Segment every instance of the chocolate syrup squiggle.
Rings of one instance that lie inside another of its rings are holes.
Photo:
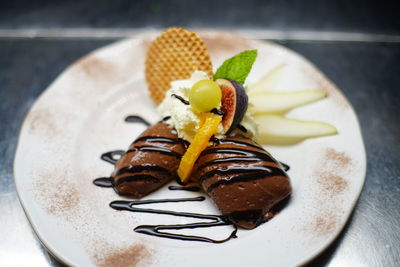
[[[288,170],[290,170],[290,166],[282,162],[279,162],[287,173]]]
[[[118,186],[124,183],[129,182],[134,182],[139,181],[155,183],[160,183],[160,179],[152,175],[142,174],[138,174],[136,175],[126,176],[117,180],[118,181],[114,182],[114,186]]]
[[[153,200],[123,201],[114,201],[110,203],[110,207],[117,210],[124,210],[135,212],[152,213],[211,220],[210,222],[205,222],[171,225],[140,225],[134,229],[135,232],[166,238],[193,241],[217,243],[226,242],[232,238],[236,238],[237,228],[229,216],[217,215],[210,215],[163,210],[136,208],[135,205],[140,205],[158,203],[196,201],[205,201],[205,196],[190,198],[165,199]],[[275,167],[258,166],[253,168],[246,169],[239,167],[231,166],[228,168],[217,168],[212,174],[237,173],[229,181],[225,180],[219,181],[210,186],[207,191],[209,192],[219,185],[240,181],[258,179],[263,177],[268,173],[281,170]],[[204,154],[215,153],[224,153],[235,154],[239,156],[228,158],[219,158],[204,164],[197,168],[201,169],[212,164],[231,162],[235,162],[239,163],[244,161],[251,162],[257,162],[261,160],[271,161],[272,157],[266,153],[251,150],[235,148],[236,149],[223,148],[218,149],[210,149]],[[234,229],[231,234],[227,238],[220,240],[214,240],[206,237],[176,234],[172,233],[164,232],[164,230],[174,230],[200,228],[219,226],[224,225],[233,225]],[[118,176],[125,173],[133,173],[143,170],[149,170],[164,173],[166,170],[154,165],[146,164],[138,166],[133,165],[129,167],[119,170]],[[183,143],[187,146],[187,141],[178,138],[174,139],[159,137],[148,137],[144,136],[135,140],[135,142],[143,141],[148,142]],[[140,150],[165,154],[181,157],[182,156],[170,150],[148,146],[141,146],[127,151],[126,153],[130,152]],[[114,165],[120,157],[125,154],[124,150],[116,150],[102,154],[101,159]],[[96,185],[103,187],[114,187],[111,177],[99,177],[92,182]],[[252,144],[227,139],[221,140],[213,138],[213,141],[222,144],[233,144],[251,147],[260,148]],[[123,182],[129,182],[130,180],[145,179],[159,179],[149,175],[133,175],[125,177]],[[169,186],[168,190],[177,190],[198,191],[201,189],[196,186]],[[137,116],[129,116],[124,120],[127,122],[140,122],[146,125],[150,125],[147,121]],[[281,163],[285,170],[289,169],[288,165]],[[167,121],[171,117],[166,117],[162,121]],[[244,214],[235,214],[236,218]],[[247,211],[245,215],[247,219],[249,216]],[[209,173],[204,176],[211,176],[211,173]],[[184,103],[185,99],[179,99]],[[204,180],[209,177],[203,177]]]
[[[183,104],[188,105],[190,104],[189,101],[185,100],[184,98],[180,96],[175,94],[171,94],[171,97],[174,97],[182,102]]]
[[[217,115],[224,116],[224,112],[223,111],[216,108],[213,108],[210,112]]]
[[[102,187],[113,187],[113,185],[110,177],[101,177],[96,179],[92,182],[97,186]]]
[[[219,186],[241,182],[252,181],[260,179],[265,179],[266,177],[285,176],[284,170],[281,167],[269,154],[260,147],[250,143],[227,138],[222,140],[214,139],[213,142],[221,145],[228,144],[236,145],[232,147],[215,147],[204,150],[201,155],[214,154],[220,154],[224,153],[238,156],[223,158],[218,158],[203,164],[197,169],[200,170],[208,166],[214,165],[217,163],[234,162],[238,162],[238,165],[224,166],[219,166],[202,174],[199,181],[202,183],[211,178],[216,177],[216,175],[221,178],[206,187],[206,192],[209,193]],[[262,166],[251,164],[243,164],[242,162],[263,162],[268,163],[268,166],[262,165]],[[245,156],[243,158],[239,156]],[[255,148],[258,150],[253,150]]]
[[[158,143],[164,143],[179,144],[181,143],[185,145],[186,148],[190,143],[187,141],[183,139],[179,138],[171,138],[161,137],[147,136],[143,136],[138,138],[132,143],[134,143],[142,141],[145,141],[151,143],[155,142]]]
[[[127,151],[126,154],[137,151],[141,151],[156,152],[163,154],[169,155],[173,156],[177,158],[181,158],[182,156],[182,155],[171,150],[166,148],[157,147],[147,146],[143,146],[139,147],[135,147]]]
[[[238,129],[245,133],[248,131],[247,128],[240,124],[237,126]]]
[[[243,149],[235,148],[210,148],[212,149],[208,149],[202,152],[201,155],[211,154],[220,153],[224,153],[242,155],[248,157],[257,157],[260,159],[258,160],[272,161],[272,158],[268,154],[261,152]]]
[[[236,141],[238,140],[233,141],[228,138],[226,139],[218,139],[214,137],[213,137],[209,140],[211,141],[218,144],[233,144],[247,146],[257,148],[261,148],[256,145],[244,142]],[[251,161],[257,161],[260,159],[254,158],[227,158],[226,161],[223,161],[226,159],[219,159],[222,160],[218,162],[231,162],[238,160]],[[285,171],[288,171],[290,168],[290,166],[282,162],[278,162],[281,164]],[[215,162],[216,164],[218,160],[215,160]],[[202,166],[198,168],[201,168],[205,166]]]
[[[169,171],[169,170],[154,164],[144,164],[140,165],[130,165],[127,167],[122,168],[118,170],[115,174],[115,176],[119,176],[128,173],[134,173],[144,171],[149,171],[161,173],[169,175],[171,175]]]
[[[171,117],[171,116],[167,116],[165,117],[160,121],[163,122],[167,121],[172,118]]]
[[[258,145],[253,144],[241,141],[236,140],[232,140],[228,138],[224,139],[220,139],[213,137],[210,140],[215,143],[220,144],[229,144],[240,145],[246,147],[252,147],[258,149],[260,149],[260,146]],[[266,154],[266,152],[263,153]]]
[[[202,169],[206,167],[214,164],[223,163],[228,163],[226,162],[232,163],[251,162],[259,162],[260,160],[259,158],[253,157],[246,158],[244,157],[232,157],[230,158],[221,158],[217,159],[207,162],[202,165],[198,167],[198,169]]]
[[[118,156],[120,157],[126,152],[122,150],[113,150],[115,151],[110,151],[102,154],[101,157],[101,159],[112,164],[115,164],[118,159],[118,158],[115,157]]]
[[[125,122],[134,123],[141,123],[147,126],[150,126],[151,124],[151,123],[139,116],[135,115],[130,115],[125,118]]]
[[[196,192],[200,191],[200,187],[196,186],[176,186],[172,185],[167,188],[170,190],[180,190],[187,191]]]
[[[222,243],[236,237],[237,228],[235,225],[233,231],[227,238],[220,240],[215,240],[205,237],[188,235],[184,235],[165,232],[162,230],[174,230],[189,229],[210,227],[217,226],[230,225],[232,224],[226,216],[211,215],[183,212],[178,212],[166,210],[150,209],[136,208],[135,205],[176,202],[200,201],[204,201],[206,197],[200,196],[201,197],[188,198],[166,199],[134,201],[114,201],[110,203],[110,207],[117,210],[125,210],[133,212],[137,212],[161,214],[177,216],[211,220],[211,222],[204,222],[184,224],[168,225],[140,225],[134,229],[135,232],[166,238],[183,240],[188,241],[195,241],[215,243]]]
[[[201,176],[200,181],[201,182],[203,182],[208,179],[216,175],[238,174],[248,174],[261,172],[265,175],[272,175],[276,172],[277,172],[281,173],[282,171],[279,167],[259,166],[247,165],[243,165],[245,166],[229,166],[225,167],[217,168],[208,172],[207,172]],[[279,170],[274,170],[277,169]],[[228,179],[231,180],[233,179]]]

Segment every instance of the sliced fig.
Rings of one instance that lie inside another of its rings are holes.
[[[230,133],[239,125],[243,118],[247,110],[248,104],[248,97],[242,85],[232,80],[223,78],[218,78],[220,79],[216,79],[216,83],[220,86],[222,94],[221,105],[221,109],[224,114],[222,121],[222,124],[226,134]]]

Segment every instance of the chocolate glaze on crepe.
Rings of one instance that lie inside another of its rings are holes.
[[[160,199],[133,201],[114,201],[109,204],[113,209],[135,212],[160,214],[207,219],[208,221],[196,223],[180,224],[139,225],[134,230],[139,233],[161,237],[191,241],[222,243],[236,237],[237,226],[248,229],[254,228],[274,215],[275,210],[291,192],[290,184],[281,164],[275,160],[257,144],[250,139],[242,137],[230,137],[220,140],[212,137],[212,145],[203,151],[196,164],[194,174],[200,181],[202,187],[214,201],[223,214],[219,215],[211,215],[134,207],[138,205],[169,202],[204,201],[204,196],[190,198]],[[109,151],[101,155],[101,159],[115,165],[115,169],[111,177],[101,177],[94,180],[94,184],[103,187],[113,187],[118,194],[136,198],[140,198],[152,192],[178,176],[176,172],[181,158],[189,143],[178,138],[176,132],[163,122],[170,118],[166,117],[160,122],[150,127],[135,140],[127,152],[120,150]],[[205,236],[185,235],[173,232],[168,232],[169,228],[175,230],[221,226],[232,224],[235,228],[226,238],[219,240],[212,239]],[[190,185],[182,186],[169,186],[169,190],[178,190],[199,191],[198,187]],[[136,119],[136,115],[134,121],[144,123]]]
[[[140,198],[156,190],[177,177],[177,170],[181,157],[186,150],[186,142],[177,136],[176,131],[163,122],[159,122],[145,130],[131,145],[126,153],[119,159],[115,162],[115,169],[111,176],[111,181],[114,188],[118,194],[135,198]]]
[[[195,179],[199,179],[202,187],[213,200],[222,213],[238,226],[247,229],[251,229],[268,220],[274,215],[272,209],[277,204],[289,196],[291,192],[291,187],[289,179],[280,163],[274,159],[271,155],[256,143],[250,139],[243,137],[228,137],[221,140],[213,139],[213,144],[205,149],[200,156],[194,168]]]

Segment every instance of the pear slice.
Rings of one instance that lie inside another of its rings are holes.
[[[306,121],[286,118],[278,115],[264,114],[262,115],[256,115],[255,119],[259,124],[259,135],[258,142],[265,144],[288,145],[297,143],[307,138],[331,135],[339,133],[334,126],[323,122],[311,121]]]
[[[286,64],[280,64],[274,68],[269,72],[262,77],[255,83],[247,87],[248,92],[254,92],[273,91],[276,87],[276,85],[283,73],[283,71],[286,66]]]
[[[259,113],[283,113],[287,111],[296,107],[311,103],[321,99],[327,96],[327,92],[324,90],[301,90],[303,91],[289,92],[265,92],[249,93],[250,102],[254,105],[251,107],[251,111],[256,114]]]

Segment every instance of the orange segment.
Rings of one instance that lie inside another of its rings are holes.
[[[215,133],[217,130],[218,126],[222,119],[221,116],[211,113],[206,113],[201,116],[200,121],[201,121],[200,128],[196,133],[191,144],[189,146],[182,158],[177,172],[179,176],[181,181],[184,183],[188,181],[194,165],[201,152],[208,146],[209,140]]]
[[[204,123],[207,117],[206,115],[208,114],[206,113],[207,114],[201,113],[199,116],[199,125],[201,128],[203,124],[204,126]]]

